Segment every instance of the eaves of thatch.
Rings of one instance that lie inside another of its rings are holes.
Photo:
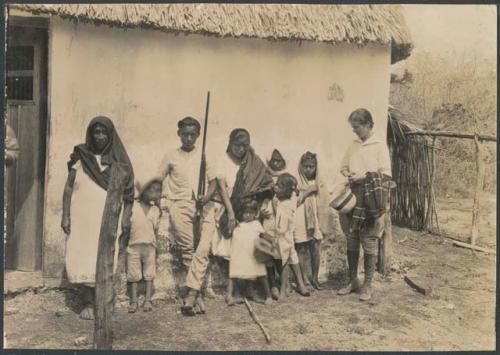
[[[360,45],[371,43],[392,44],[392,63],[405,59],[410,55],[412,49],[411,38],[400,7],[393,5],[306,5],[284,4],[16,4],[9,7],[37,14],[55,15],[75,21],[131,28],[135,27],[156,29],[168,32],[177,32],[206,34],[224,37],[237,37],[259,38],[271,40],[297,40],[325,42],[334,44],[341,43],[350,43]]]

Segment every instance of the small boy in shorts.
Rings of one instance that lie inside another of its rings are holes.
[[[280,255],[280,259],[275,260],[275,264],[280,274],[281,284],[280,291],[278,299],[284,299],[287,295],[290,268],[293,271],[297,285],[297,291],[300,295],[308,297],[310,293],[306,288],[303,281],[297,254],[295,250],[293,237],[295,229],[294,224],[297,201],[296,191],[297,187],[297,179],[288,173],[282,173],[278,178],[274,188],[275,196],[273,201],[275,216],[275,237],[276,237]],[[276,283],[272,282],[273,287]]]
[[[161,195],[161,182],[154,178],[143,185],[136,184],[138,195],[137,200],[134,204],[132,212],[131,223],[130,237],[127,250],[127,281],[131,283],[131,300],[129,308],[129,313],[134,313],[138,310],[137,291],[139,281],[145,280],[146,286],[146,291],[145,300],[142,311],[147,312],[152,310],[151,296],[152,290],[152,283],[156,273],[156,236],[160,219],[160,210],[158,206]]]

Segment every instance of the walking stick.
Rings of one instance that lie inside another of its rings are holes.
[[[244,298],[244,302],[252,318],[257,324],[260,328],[264,334],[266,341],[269,345],[271,342],[271,337],[270,335],[264,327],[262,323],[260,321],[257,316],[254,312],[246,297]]]
[[[205,154],[207,133],[208,115],[209,111],[210,95],[210,91],[208,91],[207,96],[205,116],[203,136],[202,151],[200,167],[199,179],[198,184],[197,199],[201,196],[205,194],[206,186],[205,187],[206,177],[206,158]],[[202,215],[203,206],[197,204],[194,225],[194,239],[193,244],[195,251],[199,243],[201,237],[201,233]]]

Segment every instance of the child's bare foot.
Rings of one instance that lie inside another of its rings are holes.
[[[272,303],[272,299],[271,297],[267,297],[264,301],[263,304],[266,305],[270,305]]]
[[[138,309],[138,303],[136,302],[132,302],[129,304],[128,311],[130,313],[135,313]]]
[[[279,295],[278,301],[282,301],[286,299],[288,296],[286,291],[284,290],[282,290]]]
[[[94,318],[94,312],[93,305],[88,305],[81,311],[80,316],[80,318],[86,320],[93,320]]]
[[[277,287],[272,287],[271,291],[272,299],[277,300],[279,299],[279,291]]]
[[[265,303],[267,299],[262,298],[258,297],[254,297],[253,300],[253,301],[260,304],[265,304]]]
[[[206,298],[213,299],[217,297],[217,296],[212,288],[210,287],[211,288],[206,288],[203,292],[204,297]]]
[[[297,292],[301,295],[305,297],[309,297],[310,295],[310,293],[305,287],[303,288],[298,287],[297,290]]]
[[[145,301],[143,305],[143,310],[144,312],[148,312],[152,311],[153,308],[152,305],[151,301]]]
[[[314,289],[319,291],[323,290],[323,288],[319,282],[319,281],[316,280],[312,282],[313,291]]]
[[[227,300],[228,307],[229,306],[233,306],[237,304],[241,304],[245,302],[244,301],[242,298],[236,297],[229,297]]]
[[[201,296],[198,296],[196,300],[195,311],[195,313],[200,314],[204,314],[206,313],[206,309],[204,303],[204,302]]]

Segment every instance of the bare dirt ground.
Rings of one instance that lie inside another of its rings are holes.
[[[317,292],[307,299],[295,294],[283,302],[274,302],[270,307],[252,303],[252,307],[272,336],[272,343],[267,345],[260,330],[250,317],[244,305],[226,307],[222,296],[207,301],[208,314],[191,318],[184,318],[179,312],[179,305],[173,302],[158,304],[152,313],[127,314],[123,303],[118,305],[113,326],[115,335],[113,349],[144,350],[303,350],[400,351],[423,350],[495,350],[496,257],[452,246],[452,241],[438,236],[393,227],[394,249],[393,271],[390,276],[384,278],[377,274],[374,284],[374,299],[368,303],[361,303],[355,295],[340,297],[333,291],[340,287],[343,280],[332,280],[327,283],[327,290]],[[92,341],[93,322],[81,320],[75,312],[78,308],[73,291],[51,290],[23,293],[5,302],[4,339],[8,348],[67,349],[90,349],[91,343],[75,344],[75,339],[82,337]],[[450,201],[447,210],[444,203],[440,205],[441,228],[453,226],[457,223],[470,223],[470,213],[462,202]],[[496,242],[495,224],[483,223],[479,244],[495,248]],[[422,286],[433,288],[430,297],[416,292],[403,281],[404,274]]]

